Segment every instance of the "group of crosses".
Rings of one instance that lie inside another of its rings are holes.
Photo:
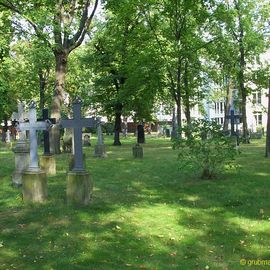
[[[47,199],[47,177],[45,172],[39,167],[38,148],[37,131],[43,131],[44,143],[44,153],[45,163],[50,163],[50,159],[52,156],[50,152],[50,145],[49,130],[51,125],[55,123],[55,119],[49,118],[48,112],[47,108],[43,110],[42,119],[37,119],[36,104],[33,100],[29,106],[29,110],[28,115],[26,115],[21,104],[18,107],[18,113],[15,114],[15,126],[19,134],[19,139],[15,148],[15,164],[16,162],[16,148],[19,155],[17,159],[18,166],[17,167],[17,174],[15,170],[15,180],[19,172],[21,172],[21,179],[23,198],[26,201],[43,201]],[[82,102],[78,97],[73,103],[73,119],[61,119],[59,124],[64,128],[69,128],[73,129],[73,157],[74,163],[71,171],[68,172],[67,179],[67,200],[74,203],[85,204],[89,203],[91,191],[91,182],[89,174],[86,171],[84,167],[82,144],[82,128],[87,127],[91,128],[96,127],[101,131],[101,123],[100,118],[83,118],[81,114],[81,110]],[[21,153],[28,152],[23,148],[26,148],[25,140],[26,136],[26,131],[28,131],[30,148],[29,163],[26,160],[26,154],[23,158]],[[102,135],[99,134],[98,145],[102,143]],[[12,182],[15,184],[21,183],[16,180]],[[25,168],[25,164],[27,164],[27,168]]]

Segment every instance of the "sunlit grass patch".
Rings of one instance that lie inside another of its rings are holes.
[[[94,183],[94,194],[92,202],[89,206],[80,208],[66,205],[66,173],[68,168],[67,154],[57,156],[57,176],[48,177],[49,202],[38,205],[23,203],[20,189],[12,188],[11,183],[11,175],[14,169],[13,153],[2,147],[0,151],[1,172],[0,182],[0,269],[89,269],[93,270],[138,269],[207,269],[244,269],[239,263],[241,258],[253,259],[260,258],[270,258],[269,245],[270,217],[269,160],[264,158],[263,142],[259,141],[251,145],[242,147],[242,152],[238,159],[240,166],[239,170],[230,170],[216,181],[203,181],[195,177],[193,172],[183,175],[177,166],[177,151],[172,151],[170,139],[160,138],[147,138],[144,147],[144,160],[134,160],[132,156],[132,148],[136,141],[133,136],[123,140],[123,145],[119,147],[112,146],[112,137],[105,137],[106,149],[109,154],[107,159],[94,159],[94,150],[96,137],[92,137],[92,147],[83,147],[86,158],[86,166]]]

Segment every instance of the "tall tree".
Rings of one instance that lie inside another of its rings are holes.
[[[247,98],[250,92],[250,91],[247,85],[249,79],[248,72],[248,65],[253,64],[257,57],[258,58],[259,54],[263,52],[264,47],[263,38],[263,28],[260,20],[261,6],[261,1],[241,0],[235,0],[222,3],[225,14],[223,22],[226,24],[226,29],[230,34],[234,44],[238,51],[235,63],[236,67],[236,77],[235,75],[240,101],[240,107],[242,116],[243,136],[243,142],[249,143],[246,108]]]
[[[84,62],[92,63],[94,77],[92,91],[89,97],[103,113],[114,119],[114,145],[120,145],[121,120],[122,116],[132,116],[135,121],[149,120],[152,111],[156,93],[160,88],[159,68],[155,60],[156,52],[151,46],[152,42],[151,38],[141,18],[140,13],[136,5],[136,1],[122,2],[118,2],[108,1],[106,22],[100,26],[100,30],[94,39],[85,58]]]
[[[181,128],[182,114],[183,105],[188,121],[190,120],[190,109],[192,106],[192,96],[195,96],[194,91],[199,89],[196,84],[191,85],[193,72],[191,68],[194,63],[199,63],[199,57],[193,57],[211,41],[203,33],[207,24],[209,15],[208,7],[199,1],[174,0],[172,1],[165,0],[165,1],[156,0],[146,4],[142,2],[140,6],[146,21],[152,32],[153,36],[160,51],[160,57],[163,61],[166,69],[165,73],[165,77],[170,94],[176,105],[177,111],[177,120],[178,128]],[[194,78],[197,76],[194,73]]]
[[[61,0],[53,1],[46,0],[24,1],[16,0],[12,1],[8,0],[0,0],[0,6],[12,11],[18,16],[18,20],[15,16],[16,23],[21,23],[24,31],[28,31],[23,24],[25,21],[33,28],[29,31],[34,31],[37,37],[49,47],[54,54],[55,60],[55,83],[52,104],[52,116],[59,120],[61,116],[61,106],[63,102],[68,60],[69,54],[75,49],[81,45],[90,26],[98,5],[99,0],[92,0],[76,1],[78,0],[66,1]],[[52,153],[60,153],[60,126],[56,124],[52,130]]]

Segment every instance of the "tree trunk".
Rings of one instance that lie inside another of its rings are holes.
[[[239,37],[238,41],[239,47],[239,52],[240,56],[239,61],[239,69],[238,79],[240,91],[242,99],[241,107],[242,111],[242,115],[243,133],[243,143],[249,143],[249,138],[247,122],[246,110],[247,90],[244,84],[245,82],[244,72],[245,68],[245,57],[244,36],[244,28],[242,20],[242,16],[240,8],[237,2],[236,4],[236,8],[238,12],[239,32]]]
[[[45,107],[45,90],[46,82],[42,69],[40,68],[38,73],[39,79],[39,83],[40,87],[39,89],[40,99],[40,111],[42,111]]]
[[[115,107],[115,118],[114,135],[114,141],[113,145],[116,146],[122,145],[121,144],[120,140],[121,126],[121,118],[123,106],[121,103],[117,103]]]
[[[177,112],[176,116],[177,122],[177,129],[180,130],[181,130],[182,126],[182,122],[181,117],[182,119],[182,114],[181,97],[182,99],[181,90],[181,74],[182,64],[180,56],[178,57],[177,70],[177,75],[176,98]],[[181,138],[181,133],[179,135]]]
[[[269,86],[268,93],[268,104],[267,121],[267,127],[266,142],[265,153],[265,157],[269,157],[270,153],[270,77],[269,79],[269,84],[268,88]]]
[[[184,86],[185,94],[183,98],[184,98],[184,104],[185,110],[184,110],[186,118],[187,125],[190,126],[191,122],[190,105],[190,95],[189,91],[188,74],[188,60],[185,61],[184,78]]]
[[[233,90],[231,86],[231,82],[230,78],[226,78],[228,79],[227,83],[226,96],[225,106],[224,113],[225,111],[224,118],[223,131],[228,131],[229,118],[230,112],[230,103],[232,99],[232,96]]]
[[[63,102],[64,98],[64,93],[65,83],[67,68],[67,61],[68,53],[66,52],[55,52],[56,68],[56,77],[55,81],[54,94],[51,109],[52,107],[51,113],[51,117],[56,119],[56,123],[51,129],[50,135],[51,139],[51,148],[50,150],[52,154],[59,154],[60,152],[60,128],[59,121],[61,117],[61,106]]]

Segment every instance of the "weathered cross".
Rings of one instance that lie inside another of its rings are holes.
[[[14,112],[12,115],[12,120],[14,124],[15,122],[15,126],[18,122],[20,123],[24,122],[25,118],[27,118],[28,117],[26,113],[24,111],[24,105],[21,101],[18,105],[18,112]],[[21,131],[17,133],[19,133],[19,141],[22,141],[26,139],[26,133],[25,131]]]
[[[49,130],[47,129],[45,130],[43,130],[44,146],[44,155],[51,155],[50,151],[50,147]],[[49,116],[48,109],[43,109],[42,112],[42,119],[40,120],[45,121],[50,121],[51,124],[55,124],[56,123],[56,119],[54,118],[49,118]]]
[[[96,125],[96,120],[93,118],[82,118],[81,115],[81,109],[82,103],[80,99],[76,99],[73,103],[73,119],[69,119],[63,120],[60,121],[60,125],[65,128],[72,128],[73,130],[73,146],[74,162],[74,166],[72,170],[73,171],[84,171],[83,159],[82,142],[82,128],[85,127],[95,127]]]
[[[38,158],[38,151],[37,136],[36,132],[39,130],[48,130],[51,124],[49,120],[43,121],[37,121],[36,110],[36,103],[32,100],[29,106],[29,122],[21,122],[17,123],[16,127],[18,131],[29,131],[30,151],[30,161],[28,170],[31,171],[39,171]]]
[[[240,115],[235,115],[234,110],[235,109],[231,109],[230,111],[230,115],[229,115],[225,118],[229,118],[230,119],[231,129],[231,136],[234,136],[235,134],[235,120],[240,119]]]

